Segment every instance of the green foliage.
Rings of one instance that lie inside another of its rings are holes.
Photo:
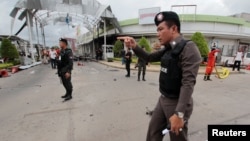
[[[4,58],[8,58],[10,60],[14,60],[19,58],[19,56],[18,52],[16,48],[11,42],[9,39],[4,39],[2,40],[1,49],[1,57]]]
[[[20,59],[16,59],[8,62],[11,63],[14,65],[20,65],[21,63]]]
[[[3,63],[5,64],[0,64],[0,69],[6,69],[13,66],[13,64],[11,63]]]
[[[195,32],[191,38],[192,41],[195,42],[198,47],[199,50],[202,57],[207,57],[209,52],[208,44],[207,43],[205,39],[205,38],[202,33],[198,32],[196,32],[196,34]]]
[[[123,45],[122,41],[118,40],[117,40],[114,45],[113,52],[114,52],[114,56],[117,57],[119,56],[122,49],[124,48]]]
[[[144,49],[148,52],[152,52],[150,51],[152,50],[148,40],[144,37],[140,37],[142,38],[140,39],[138,44],[139,44],[140,47],[142,47],[142,46],[146,48]]]

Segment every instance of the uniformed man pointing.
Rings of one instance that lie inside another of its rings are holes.
[[[136,55],[142,58],[148,62],[161,62],[161,67],[159,84],[160,93],[161,95],[153,113],[149,126],[147,136],[147,141],[161,141],[163,137],[162,131],[169,126],[171,131],[170,136],[171,141],[188,141],[188,121],[192,113],[193,107],[193,101],[192,96],[200,63],[201,63],[201,56],[195,43],[191,41],[184,40],[180,33],[180,21],[178,16],[175,12],[167,11],[158,13],[155,18],[155,23],[157,27],[158,37],[160,44],[166,46],[162,50],[149,54],[144,51],[139,47],[138,47],[134,38],[130,37],[118,37],[118,39],[123,40],[127,47],[131,47]]]
[[[64,86],[66,90],[66,94],[63,96],[61,97],[65,99],[65,101],[72,99],[72,93],[73,89],[71,81],[71,74],[73,67],[73,54],[71,49],[67,48],[68,43],[66,39],[60,37],[59,44],[61,48],[60,57],[61,59],[58,64],[58,74],[62,81],[63,85]]]

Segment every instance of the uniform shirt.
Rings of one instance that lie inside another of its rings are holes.
[[[68,73],[72,73],[71,72],[73,68],[73,55],[72,50],[67,48],[68,49],[63,50],[62,49],[60,53],[61,57],[59,72],[62,74],[64,74],[68,72]]]
[[[214,50],[210,52],[209,52],[208,56],[208,60],[207,65],[208,66],[214,67],[215,65],[216,58],[215,54],[218,52],[220,52],[220,50]]]
[[[129,57],[130,58],[126,58],[126,62],[128,63],[131,63],[132,59],[131,61],[132,55],[131,51],[129,51],[124,55]]]
[[[238,61],[242,61],[243,53],[244,52],[237,52],[236,55],[235,60]]]
[[[181,67],[182,71],[182,82],[181,80],[182,85],[180,88],[180,92],[176,109],[176,111],[185,113],[184,112],[186,111],[187,105],[192,103],[192,94],[196,83],[196,79],[201,61],[201,56],[199,52],[198,48],[194,42],[190,41],[189,41],[183,49],[180,55],[179,56],[179,66]],[[183,38],[184,37],[180,36],[173,41],[162,49],[153,53],[149,54],[144,51],[139,47],[135,47],[133,50],[138,57],[141,57],[148,62],[156,62],[161,61],[162,56],[163,56],[168,48],[173,49]]]
[[[144,59],[139,57],[138,60],[138,64],[142,66],[147,65],[147,63]]]
[[[124,57],[125,55],[125,50],[123,48],[121,51],[121,56]]]

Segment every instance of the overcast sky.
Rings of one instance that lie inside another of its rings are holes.
[[[98,0],[101,4],[110,5],[115,16],[120,20],[128,19],[133,18],[138,18],[138,10],[140,9],[154,7],[161,7],[161,11],[170,10],[172,5],[183,5],[188,4],[188,5],[192,4],[197,5],[197,14],[220,15],[224,16],[233,14],[237,13],[246,12],[250,13],[250,0],[192,0]],[[63,25],[59,26],[51,25],[45,28],[45,32],[48,45],[53,45],[57,44],[57,39],[62,36],[74,37],[77,29]],[[0,35],[10,35],[10,23],[11,19],[9,15],[15,4],[19,0],[1,0],[0,9],[1,9],[0,16]],[[194,8],[174,8],[173,10],[180,14],[184,13],[188,13],[190,14],[195,12]],[[16,19],[14,27],[14,33],[21,27],[22,23]],[[21,38],[28,39],[27,29],[24,29],[19,35]],[[82,33],[87,30],[82,29]]]

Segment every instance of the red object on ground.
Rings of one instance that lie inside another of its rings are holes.
[[[0,73],[1,77],[8,77],[9,75],[7,70],[5,68],[4,70],[0,70]]]
[[[245,69],[248,70],[250,70],[250,64],[248,65],[247,65]]]
[[[18,73],[19,67],[17,66],[13,66],[11,70],[12,74],[16,73],[17,71]]]
[[[78,66],[84,66],[84,64],[79,62],[78,61]]]

